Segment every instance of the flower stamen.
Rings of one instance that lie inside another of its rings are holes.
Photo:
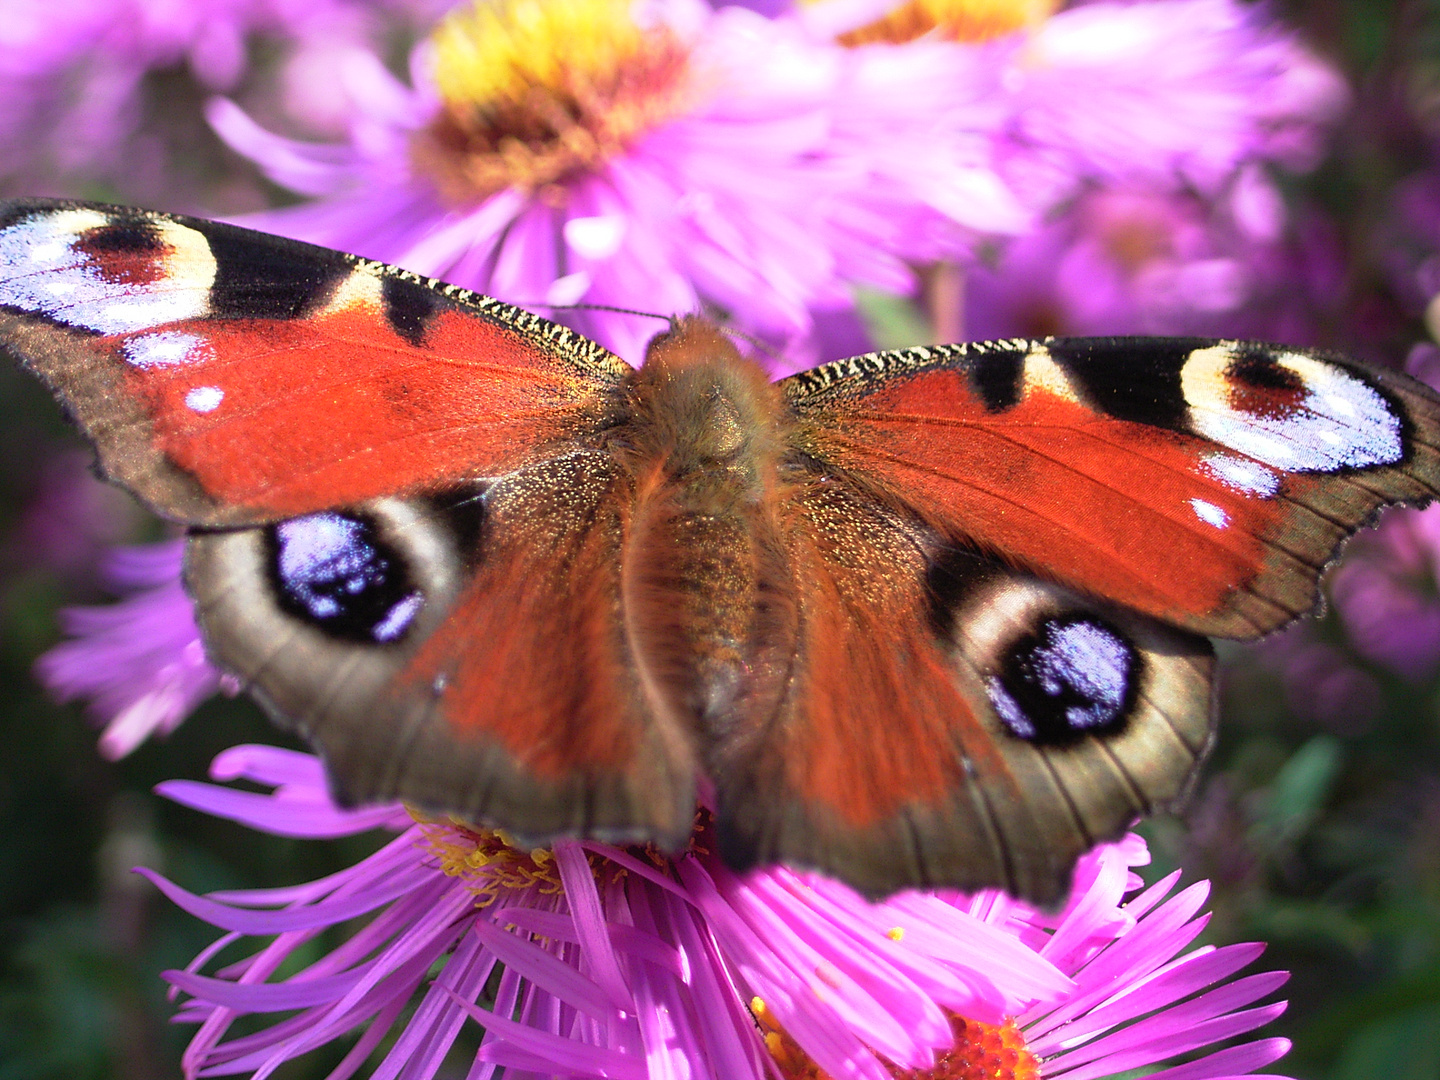
[[[1000,1025],[992,1025],[952,1015],[953,1046],[937,1054],[934,1066],[924,1069],[906,1069],[886,1061],[886,1068],[896,1080],[1040,1080],[1040,1059],[1028,1049],[1023,1034],[1012,1017]],[[783,1029],[761,998],[753,997],[749,1004],[750,1011],[761,1031],[767,1048],[785,1080],[831,1080]]]
[[[474,203],[509,187],[558,202],[565,198],[560,184],[574,174],[594,170],[656,126],[683,111],[689,101],[687,71],[689,48],[664,24],[642,27],[632,17],[628,0],[481,0],[448,16],[433,35],[434,79],[444,105],[435,119],[414,141],[411,156],[449,202]]]
[[[943,39],[967,42],[980,42],[1037,25],[1050,16],[1058,5],[1058,0],[907,0],[879,19],[836,37],[839,43],[851,47],[874,43],[901,44],[932,33]]]
[[[561,877],[552,852],[546,849],[523,850],[498,830],[478,829],[450,819],[439,821],[422,817],[412,810],[411,815],[421,826],[424,847],[434,858],[439,869],[447,876],[463,879],[466,887],[476,895],[478,907],[487,907],[504,893],[534,889],[543,894],[552,895],[564,891]],[[591,856],[592,868],[598,857]]]

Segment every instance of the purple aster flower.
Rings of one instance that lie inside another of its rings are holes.
[[[1405,510],[1386,516],[1376,528],[1358,534],[1347,547],[1346,561],[1334,571],[1329,590],[1350,644],[1360,656],[1413,682],[1431,678],[1440,666],[1440,544],[1440,505],[1421,510]],[[1428,344],[1414,349],[1406,364],[1411,375],[1440,387],[1440,350]]]
[[[924,35],[952,41],[951,61],[994,77],[988,95],[1006,111],[1005,173],[1036,209],[1052,207],[1086,181],[1217,191],[1247,161],[1266,160],[1306,169],[1317,160],[1326,127],[1348,104],[1348,90],[1337,72],[1317,59],[1255,7],[1228,0],[1155,0],[1127,3],[1087,3],[1054,14],[1054,0],[996,3],[961,0],[829,0],[807,7],[799,18],[814,32],[856,46],[882,42],[909,44]]]
[[[169,734],[203,700],[219,690],[235,694],[237,686],[208,663],[189,599],[179,581],[183,540],[146,546],[113,549],[101,570],[108,585],[126,598],[113,605],[71,608],[61,613],[62,627],[72,638],[50,650],[36,663],[37,676],[62,700],[89,698],[91,711],[104,725],[100,749],[110,759],[125,756],[152,734]]]
[[[37,487],[21,513],[5,543],[5,568],[44,568],[67,576],[72,583],[77,579],[87,582],[108,546],[125,541],[142,523],[142,513],[134,501],[117,487],[100,481],[93,472],[93,454],[78,449],[57,453],[40,464]]]
[[[997,893],[902,893],[873,905],[833,880],[777,867],[737,877],[714,855],[703,814],[689,852],[677,858],[590,842],[562,842],[551,851],[517,851],[498,835],[447,821],[414,820],[396,805],[343,812],[328,802],[320,763],[307,755],[251,745],[217,757],[211,775],[272,786],[269,795],[180,780],[161,785],[160,793],[194,808],[284,836],[331,837],[382,826],[401,833],[352,869],[298,887],[197,896],[145,871],[175,903],[225,932],[189,966],[165,975],[183,999],[177,1020],[200,1024],[183,1061],[187,1075],[267,1074],[279,1064],[348,1034],[359,1037],[332,1077],[350,1077],[388,1036],[392,1041],[372,1076],[431,1077],[472,1018],[485,1030],[469,1076],[490,1077],[498,1067],[544,1075],[711,1078],[961,1076],[960,1066],[994,1053],[998,1077],[1098,1077],[1155,1064],[1251,1032],[1279,1014],[1284,1004],[1252,1005],[1284,983],[1281,972],[1232,978],[1261,954],[1258,944],[1185,950],[1205,925],[1203,882],[1172,896],[1178,874],[1146,890],[1131,870],[1149,859],[1137,837],[1097,849],[1080,862],[1070,903],[1050,915]],[[1216,1052],[1161,1074],[1167,1080],[1203,1080],[1251,1073],[1286,1052],[1284,1039],[1264,1039]],[[219,954],[252,936],[265,942],[205,975]],[[345,940],[317,956],[313,942],[343,925]],[[231,1035],[231,1025],[244,1016],[248,1033]]]
[[[1224,185],[1241,163],[1265,158],[1300,169],[1315,164],[1325,126],[1344,109],[1349,97],[1340,75],[1305,51],[1294,39],[1267,22],[1261,9],[1227,0],[1156,0],[1145,3],[1094,3],[1072,8],[1046,20],[1031,37],[1012,43],[1016,93],[1013,134],[1022,167],[1033,184],[1053,168],[1054,184],[1063,189],[1078,175],[1112,182],[1182,183],[1211,193]]]
[[[1288,227],[1285,208],[1271,181],[1257,168],[1239,171],[1219,199],[1154,188],[1098,188],[1077,199],[1064,214],[1032,234],[1008,243],[992,266],[974,270],[967,282],[967,334],[979,338],[1032,334],[1201,333],[1305,340],[1313,335],[1311,314],[1341,292],[1344,265],[1334,238],[1320,226],[1303,231]]]
[[[1414,682],[1433,677],[1440,660],[1440,601],[1435,584],[1440,580],[1440,505],[1421,511],[1412,510],[1388,515],[1374,530],[1358,535],[1347,550],[1347,560],[1334,573],[1329,588],[1350,643],[1361,656]]]
[[[1388,215],[1375,245],[1388,273],[1396,295],[1410,314],[1423,314],[1425,324],[1433,339],[1440,340],[1440,168],[1434,159],[1440,156],[1440,147],[1430,147],[1431,164],[1400,181],[1387,198]]]
[[[369,14],[354,0],[71,0],[64,3],[18,0],[7,4],[0,32],[0,139],[8,149],[3,171],[25,185],[53,186],[56,173],[85,175],[121,166],[128,180],[138,167],[159,165],[153,133],[138,132],[144,113],[143,81],[150,72],[182,66],[200,86],[210,91],[233,89],[248,69],[248,42],[258,34],[295,45],[313,45],[363,33]],[[174,110],[173,91],[163,108]]]
[[[1354,657],[1343,648],[1320,639],[1312,621],[1303,621],[1258,644],[1253,651],[1260,663],[1278,675],[1285,705],[1294,715],[1311,719],[1335,733],[1346,736],[1362,735],[1380,716],[1384,707],[1383,691],[1376,678],[1354,662]]]
[[[1016,231],[1029,220],[991,168],[991,130],[1002,117],[975,103],[978,78],[930,45],[906,58],[856,53],[808,36],[794,21],[771,21],[739,7],[715,12],[694,0],[667,0],[634,9],[622,0],[547,0],[529,5],[465,5],[451,13],[414,57],[411,87],[394,80],[376,61],[341,71],[355,102],[349,141],[342,145],[304,144],[269,134],[228,101],[216,101],[209,115],[219,134],[277,182],[316,199],[297,208],[254,216],[248,222],[299,238],[355,251],[524,304],[606,303],[669,314],[714,304],[740,325],[787,341],[810,333],[812,309],[845,308],[852,281],[900,292],[911,286],[906,244],[933,245],[935,234]],[[637,360],[654,323],[592,310],[565,316],[621,354]],[[948,186],[903,180],[925,150],[948,177]],[[943,110],[965,114],[969,129],[936,143],[934,117]]]

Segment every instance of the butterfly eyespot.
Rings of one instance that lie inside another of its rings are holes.
[[[1378,391],[1360,377],[1331,361],[1298,353],[1262,350],[1223,343],[1191,350],[1179,377],[1192,431],[1258,462],[1285,471],[1326,473],[1400,463],[1404,455],[1403,423],[1395,407]]]
[[[374,522],[364,517],[325,512],[278,523],[270,529],[271,569],[281,609],[310,623],[332,637],[369,643],[387,643],[401,641],[424,605],[424,594],[411,579],[400,552],[382,540]]]
[[[1112,733],[1121,727],[1134,707],[1140,656],[1134,646],[1115,627],[1092,615],[1070,615],[1048,619],[1013,643],[998,672],[986,678],[986,689],[992,706],[1011,735],[1039,744],[1064,743],[1085,735]]]
[[[0,230],[0,264],[24,268],[24,272],[0,280],[0,303],[46,317],[61,326],[104,335],[127,333],[209,314],[209,291],[216,274],[216,263],[207,240],[200,232],[174,221],[141,216],[123,217],[95,209],[80,207],[18,219]]]

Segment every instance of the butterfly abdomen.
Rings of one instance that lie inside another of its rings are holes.
[[[625,619],[636,662],[655,709],[694,730],[703,743],[750,711],[769,658],[794,651],[794,621],[789,569],[780,553],[776,521],[779,452],[788,412],[761,367],[743,358],[716,327],[700,319],[686,319],[651,344],[645,367],[635,375],[630,440],[634,447],[636,485],[633,524],[623,554]]]

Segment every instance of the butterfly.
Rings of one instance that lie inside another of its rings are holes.
[[[700,800],[712,809],[720,855],[737,870],[780,861],[820,869],[875,897],[906,887],[999,888],[1047,904],[1065,895],[1077,856],[1186,794],[1215,736],[1213,637],[1253,640],[1317,607],[1319,576],[1345,538],[1387,503],[1422,503],[1440,491],[1440,398],[1414,380],[1337,356],[1277,345],[1192,338],[1052,338],[920,347],[853,357],[773,382],[709,320],[687,315],[656,337],[638,369],[569,329],[488,297],[357,257],[198,219],[86,203],[22,200],[0,206],[0,342],[46,382],[96,446],[101,472],[188,532],[185,578],[212,658],[320,753],[342,804],[395,798],[539,845],[566,835],[684,850]]]

